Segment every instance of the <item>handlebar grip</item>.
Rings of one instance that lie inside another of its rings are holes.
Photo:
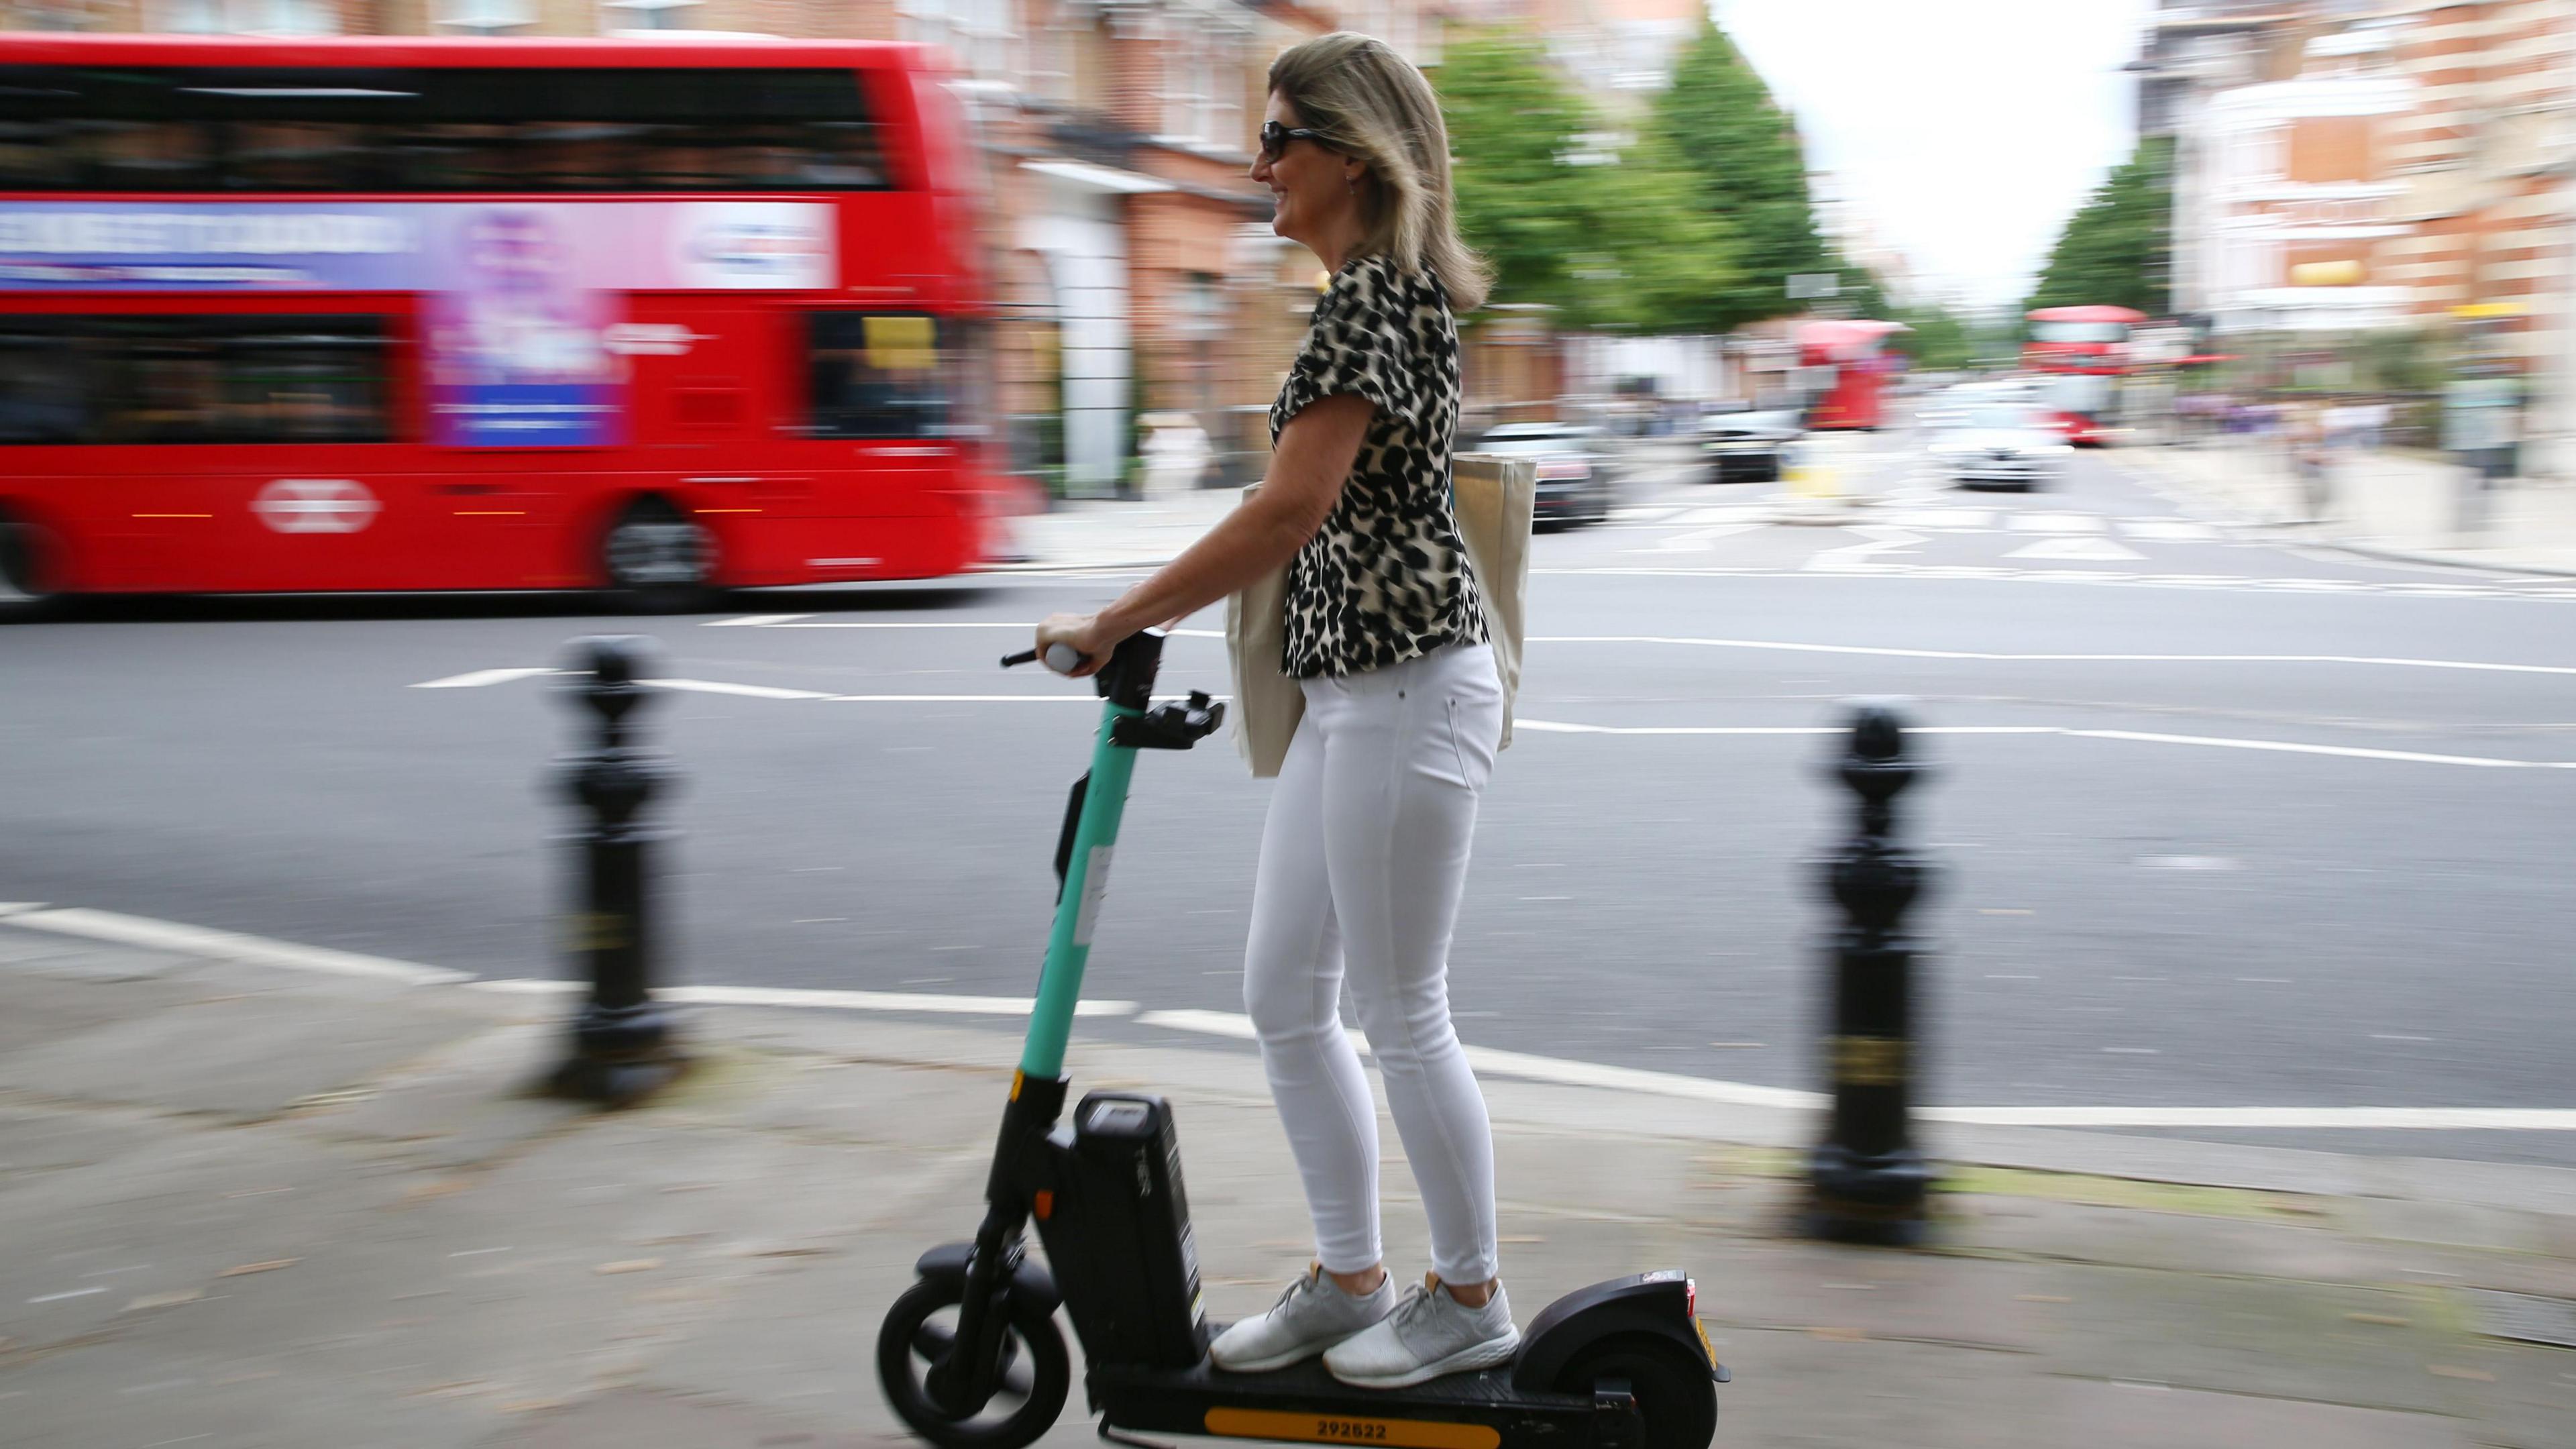
[[[1069,645],[1058,642],[1047,647],[1043,660],[1049,669],[1060,674],[1069,674],[1084,662],[1085,657]],[[1041,655],[1035,649],[1004,656],[1000,662],[1004,669],[1039,661]]]

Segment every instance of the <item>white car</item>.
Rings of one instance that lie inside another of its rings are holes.
[[[2059,484],[2072,449],[2050,415],[2035,404],[2013,399],[1979,399],[1941,415],[1928,448],[1948,479],[1958,486],[2033,489]]]

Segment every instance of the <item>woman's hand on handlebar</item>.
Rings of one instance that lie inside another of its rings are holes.
[[[1123,637],[1111,637],[1101,624],[1099,614],[1059,614],[1050,616],[1037,626],[1035,647],[1042,659],[1051,644],[1066,644],[1083,657],[1080,664],[1069,673],[1072,678],[1089,677],[1107,662],[1112,651]]]

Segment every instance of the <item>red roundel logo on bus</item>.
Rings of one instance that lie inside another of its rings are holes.
[[[381,502],[357,481],[342,479],[278,479],[265,486],[253,500],[252,509],[270,529],[282,533],[354,533],[366,529],[381,510]]]

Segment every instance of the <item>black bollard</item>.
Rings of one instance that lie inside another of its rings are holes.
[[[1914,1062],[1914,939],[1904,928],[1904,917],[1928,883],[1930,865],[1894,840],[1894,801],[1926,768],[1907,757],[1903,715],[1892,702],[1872,701],[1854,707],[1845,753],[1832,768],[1860,800],[1856,835],[1822,865],[1823,884],[1844,917],[1828,945],[1833,964],[1830,1028],[1824,1043],[1833,1104],[1825,1138],[1811,1155],[1806,1231],[1829,1239],[1911,1245],[1921,1242],[1928,1224],[1929,1167],[1913,1143],[1910,1119]]]
[[[651,995],[657,945],[652,912],[651,846],[668,833],[643,822],[646,806],[671,778],[659,753],[638,747],[630,739],[631,717],[654,693],[643,681],[658,650],[651,639],[635,636],[600,636],[576,642],[564,693],[598,717],[598,744],[565,760],[562,782],[567,795],[587,812],[577,839],[579,864],[574,907],[565,918],[565,948],[576,971],[589,981],[590,995],[571,1023],[572,1053],[551,1078],[555,1093],[612,1106],[630,1105],[671,1080],[683,1066],[670,1015]]]

